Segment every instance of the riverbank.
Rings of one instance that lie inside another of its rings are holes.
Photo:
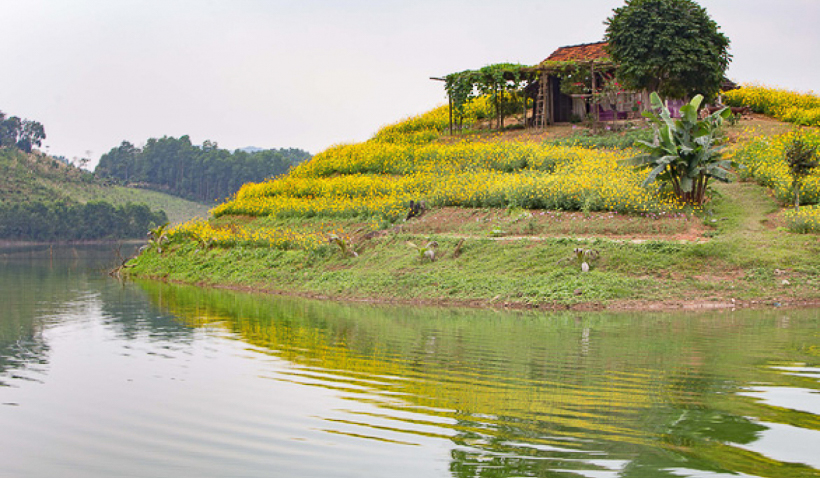
[[[626,299],[601,302],[587,302],[565,303],[558,302],[537,304],[515,301],[474,300],[445,298],[429,299],[407,299],[392,297],[355,297],[340,295],[329,295],[316,292],[302,292],[290,290],[280,290],[261,287],[221,285],[204,282],[194,284],[165,278],[148,279],[162,282],[181,285],[192,285],[206,289],[213,289],[317,300],[326,300],[338,302],[384,305],[411,306],[441,308],[564,311],[589,312],[614,311],[626,312],[725,311],[771,309],[803,309],[820,307],[820,298],[797,298],[785,296],[781,297],[774,296],[745,300],[712,298],[679,300],[672,299],[659,301]]]
[[[592,310],[610,309],[651,310],[816,306],[820,301],[820,236],[789,233],[781,226],[783,211],[764,188],[748,181],[716,186],[717,194],[709,214],[666,217],[616,215],[609,213],[564,213],[543,211],[439,208],[385,230],[373,230],[365,223],[318,222],[314,220],[282,220],[280,226],[329,230],[342,227],[359,232],[350,238],[348,253],[330,243],[312,250],[284,250],[246,246],[208,247],[193,241],[171,243],[160,252],[153,248],[128,265],[130,275],[188,284],[337,300],[452,306]],[[420,246],[436,241],[435,258],[432,262],[407,242]],[[575,249],[591,250],[588,273],[574,256]],[[255,219],[273,228],[272,219]]]

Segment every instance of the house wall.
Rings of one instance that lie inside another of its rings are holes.
[[[550,123],[563,122],[569,122],[573,113],[573,102],[571,97],[560,92],[560,79],[556,77],[550,76],[549,78],[553,105],[552,112],[553,116],[551,119]]]

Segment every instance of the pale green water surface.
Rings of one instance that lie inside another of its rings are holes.
[[[727,311],[698,314],[632,314],[522,313],[341,304],[183,287],[147,282],[120,284],[103,273],[113,263],[110,249],[0,249],[0,477],[731,477],[820,477],[820,310]]]

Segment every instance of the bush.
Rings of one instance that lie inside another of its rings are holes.
[[[789,210],[785,212],[786,225],[789,231],[800,233],[820,233],[820,206],[803,207],[799,210]]]

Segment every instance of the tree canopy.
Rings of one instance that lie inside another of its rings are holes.
[[[614,10],[614,15],[605,21],[607,28],[605,38],[610,56],[618,66],[618,77],[628,88],[654,91],[665,97],[682,98],[702,94],[709,99],[718,93],[731,57],[728,51],[730,40],[722,33],[703,7],[691,0],[627,0],[625,5]]]
[[[310,158],[310,153],[296,148],[264,150],[251,153],[240,150],[232,152],[219,148],[216,142],[205,141],[202,146],[193,145],[188,136],[176,137],[150,138],[142,149],[126,141],[102,156],[94,172],[98,177],[115,179],[128,184],[138,184],[192,200],[203,202],[223,199],[231,195],[247,182],[257,182],[286,172],[292,166]]]
[[[43,125],[38,122],[22,119],[16,116],[7,117],[6,114],[0,111],[0,147],[12,147],[20,149],[28,153],[32,151],[32,146],[40,146],[46,137],[45,131]]]

